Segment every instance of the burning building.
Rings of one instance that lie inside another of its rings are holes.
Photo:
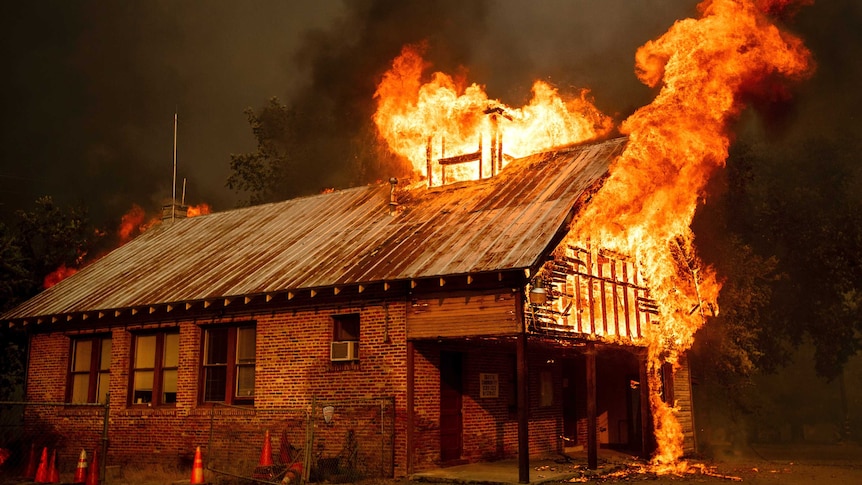
[[[29,401],[80,403],[109,401],[111,426],[127,432],[110,431],[108,460],[143,461],[174,457],[197,445],[213,447],[212,421],[238,426],[280,409],[307,409],[312,423],[319,403],[329,403],[327,425],[340,402],[376,399],[392,403],[392,416],[374,422],[390,436],[384,475],[402,476],[444,464],[519,456],[520,480],[528,480],[530,457],[582,448],[594,467],[599,446],[629,449],[672,468],[685,451],[697,447],[685,354],[695,331],[712,311],[720,286],[714,271],[698,262],[689,225],[710,174],[724,163],[730,141],[729,126],[756,90],[778,86],[778,77],[801,77],[810,69],[802,42],[776,29],[753,2],[717,0],[701,4],[702,19],[677,22],[665,36],[639,49],[637,71],[644,83],[662,87],[654,103],[635,112],[619,129],[626,136],[606,140],[612,124],[581,95],[564,101],[550,85],[536,82],[530,104],[517,110],[488,99],[478,86],[464,86],[439,73],[422,83],[423,62],[416,50],[404,49],[378,87],[375,123],[392,150],[412,163],[419,182],[379,184],[181,220],[149,231],[2,316],[2,320],[31,329],[27,395]],[[346,443],[336,438],[314,448],[305,441],[305,465],[337,455],[356,439],[351,428]],[[76,434],[76,413],[43,412],[38,418],[71,438]]]
[[[310,405],[312,401],[389,397],[395,404],[393,473],[397,476],[455,461],[558,453],[577,445],[594,453],[598,446],[618,446],[647,455],[653,450],[643,338],[655,328],[653,302],[630,259],[594,248],[572,246],[565,236],[607,174],[609,163],[625,149],[626,138],[553,150],[513,160],[493,177],[444,185],[374,185],[176,221],[148,231],[3,316],[3,320],[31,330],[27,400],[86,404],[110,399],[111,429],[147,419],[147,426],[132,434],[111,431],[108,460],[140,461],[157,449],[160,457],[175,456],[195,445],[204,445],[214,403],[236,404],[257,410]],[[694,446],[689,383],[684,371],[664,376],[662,395],[677,402],[690,446]],[[68,415],[41,415],[40,419],[73,438],[77,421]],[[215,345],[234,345],[227,352],[244,358],[210,363]],[[169,368],[151,364],[153,350]]]

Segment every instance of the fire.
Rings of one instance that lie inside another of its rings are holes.
[[[200,203],[202,204],[188,206],[187,213],[188,218],[194,217],[202,215],[206,215],[211,213],[211,207],[205,203]]]
[[[612,165],[610,176],[579,219],[572,233],[575,244],[588,242],[635,258],[659,308],[659,323],[646,335],[648,346],[648,367],[651,407],[656,427],[658,449],[652,461],[657,471],[678,472],[687,466],[681,462],[683,436],[671,404],[662,402],[660,369],[663,362],[676,363],[679,355],[691,346],[695,331],[704,323],[704,310],[714,307],[721,286],[712,268],[705,267],[697,257],[690,225],[699,201],[705,194],[705,185],[712,174],[724,166],[731,140],[730,126],[745,107],[743,97],[776,88],[779,79],[800,79],[811,72],[810,56],[800,39],[779,30],[762,12],[775,10],[777,2],[730,0],[706,0],[699,5],[700,18],[677,21],[662,37],[648,42],[636,52],[636,73],[646,85],[662,87],[654,101],[631,115],[620,128],[630,138],[626,150]]]
[[[159,221],[158,217],[148,217],[143,209],[136,204],[133,204],[130,210],[123,215],[117,233],[119,237],[119,245],[123,245],[136,236],[150,228]]]
[[[64,264],[61,264],[57,269],[45,276],[43,283],[43,288],[46,289],[50,288],[58,283],[64,279],[74,274],[78,271],[76,268],[68,267]]]
[[[441,71],[433,73],[429,81],[423,84],[422,77],[427,65],[422,56],[422,46],[405,46],[379,84],[375,96],[378,100],[378,108],[373,117],[381,137],[386,141],[393,152],[410,160],[415,171],[427,177],[428,157],[435,159],[479,151],[490,151],[491,143],[480,141],[490,136],[492,123],[500,122],[505,138],[505,155],[500,165],[505,165],[507,157],[519,157],[557,146],[594,139],[608,132],[612,127],[612,121],[593,106],[589,99],[587,90],[582,90],[577,96],[565,99],[551,85],[537,80],[532,88],[533,98],[525,107],[511,108],[497,100],[489,99],[482,87],[456,80]],[[487,175],[478,173],[478,167],[461,167],[459,172],[446,176],[451,179],[462,180],[476,179]],[[496,108],[501,119],[489,117],[486,113]]]
[[[721,286],[715,271],[699,260],[690,225],[709,178],[725,164],[731,139],[731,128],[751,97],[785,95],[784,82],[803,79],[814,69],[809,53],[799,38],[780,30],[768,16],[785,13],[812,0],[758,0],[705,0],[698,7],[700,17],[678,21],[664,35],[643,45],[635,54],[637,77],[648,86],[660,88],[655,100],[623,121],[619,130],[629,138],[625,150],[611,166],[610,175],[573,226],[565,246],[597,247],[634,258],[659,311],[657,321],[645,333],[650,400],[658,448],[650,466],[655,473],[681,473],[691,468],[681,460],[683,437],[674,406],[661,400],[663,364],[676,365],[681,354],[691,346],[695,332],[709,315],[718,312],[716,302]],[[592,105],[585,90],[566,100],[551,86],[538,80],[533,87],[533,101],[521,108],[512,108],[490,99],[479,85],[468,85],[438,71],[425,83],[421,78],[427,66],[418,47],[405,47],[377,88],[378,109],[373,120],[392,151],[410,160],[415,170],[426,177],[436,177],[427,160],[483,150],[480,138],[495,121],[484,114],[499,108],[505,119],[498,119],[507,155],[518,157],[560,145],[594,139],[610,131],[610,120]],[[462,179],[475,179],[486,175],[475,170],[457,175]]]

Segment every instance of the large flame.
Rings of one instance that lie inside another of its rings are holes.
[[[731,140],[730,129],[750,97],[765,94],[773,97],[784,93],[783,81],[802,79],[812,70],[809,52],[798,38],[780,30],[767,16],[783,13],[793,0],[704,0],[698,7],[700,18],[677,21],[662,37],[644,44],[636,53],[636,72],[641,82],[661,89],[654,101],[625,120],[619,129],[630,138],[623,154],[613,163],[609,177],[576,222],[566,243],[576,247],[595,246],[634,258],[658,308],[658,321],[645,332],[651,408],[658,447],[651,464],[656,473],[682,472],[688,465],[681,460],[683,437],[673,404],[662,401],[662,364],[676,364],[681,353],[690,348],[695,331],[704,323],[707,312],[717,312],[716,300],[721,286],[712,268],[705,267],[697,257],[690,225],[711,174],[724,166]],[[392,150],[410,160],[417,172],[427,176],[427,159],[474,152],[489,122],[483,111],[501,106],[510,117],[503,128],[506,154],[521,156],[558,145],[597,138],[610,129],[609,122],[586,98],[586,91],[566,101],[551,86],[537,81],[533,88],[534,98],[527,107],[512,109],[488,97],[479,85],[464,86],[443,73],[435,73],[424,85],[421,76],[426,67],[418,48],[405,47],[377,89],[378,109],[373,119]],[[485,176],[474,171],[465,177]],[[812,2],[801,0],[795,6]]]
[[[776,2],[741,0],[706,0],[699,5],[700,18],[678,21],[661,37],[642,46],[636,53],[636,73],[649,86],[662,86],[654,102],[638,110],[623,123],[620,130],[630,138],[626,150],[612,165],[611,175],[578,220],[573,233],[576,244],[583,241],[635,257],[659,308],[659,323],[647,332],[650,400],[659,445],[652,464],[671,473],[686,465],[680,461],[683,437],[671,405],[662,402],[660,370],[662,362],[676,363],[679,354],[690,347],[696,330],[703,324],[705,307],[715,303],[720,287],[713,270],[702,266],[696,255],[690,224],[709,177],[726,162],[730,140],[729,126],[745,107],[744,97],[777,87],[779,79],[799,79],[810,72],[809,53],[798,38],[780,31],[762,12],[776,10]]]
[[[378,100],[378,108],[373,117],[380,135],[395,153],[408,159],[418,174],[427,176],[428,147],[430,142],[433,159],[478,151],[485,137],[484,151],[491,150],[489,138],[493,121],[485,112],[490,109],[499,108],[502,114],[498,121],[506,137],[502,148],[507,157],[519,157],[561,145],[590,140],[607,133],[612,128],[612,121],[592,105],[588,98],[588,91],[583,90],[576,96],[565,99],[549,84],[537,80],[533,86],[533,98],[526,106],[519,108],[509,107],[497,100],[489,99],[483,88],[476,84],[466,85],[441,72],[435,72],[427,83],[422,80],[427,63],[422,59],[422,46],[405,46],[379,84],[375,96]],[[478,167],[462,167],[459,172],[449,175],[450,180],[476,179],[488,174],[478,174]]]

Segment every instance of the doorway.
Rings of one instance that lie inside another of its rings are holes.
[[[462,454],[462,434],[463,428],[462,405],[463,379],[463,354],[459,352],[441,351],[440,358],[440,446],[441,462],[448,462],[459,460]]]

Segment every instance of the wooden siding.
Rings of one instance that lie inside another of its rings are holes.
[[[519,329],[515,312],[516,298],[512,292],[494,292],[482,294],[429,296],[413,299],[408,306],[407,317],[407,337],[411,339],[481,336],[515,334]]]
[[[648,291],[638,273],[636,264],[631,259],[596,248],[582,248],[567,245],[559,248],[554,259],[545,264],[539,276],[542,280],[548,296],[547,304],[534,307],[534,328],[561,331],[593,337],[604,337],[635,341],[642,338],[645,330],[657,312],[654,301],[649,298]]]

